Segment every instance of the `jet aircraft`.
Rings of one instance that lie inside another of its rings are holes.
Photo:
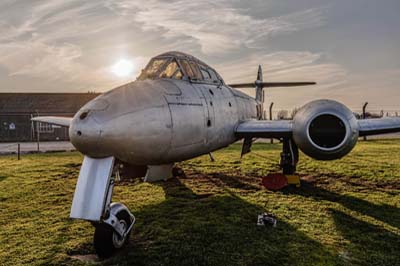
[[[109,257],[117,250],[122,248],[128,239],[136,219],[126,206],[121,203],[112,203],[112,195],[115,180],[121,175],[143,177],[144,181],[153,182],[171,177],[174,163],[186,160],[215,151],[243,139],[242,155],[249,153],[254,138],[276,138],[283,142],[280,164],[284,174],[293,174],[296,169],[299,150],[316,160],[332,160],[341,158],[352,150],[360,136],[374,135],[400,131],[400,119],[394,118],[370,119],[357,120],[352,111],[342,104],[332,100],[317,100],[304,105],[290,121],[263,120],[263,88],[311,85],[315,82],[264,82],[260,66],[255,82],[240,84],[227,85],[219,74],[211,67],[193,56],[179,52],[168,52],[152,58],[137,80],[111,90],[95,98],[80,109],[73,118],[61,117],[34,117],[34,121],[69,127],[70,141],[84,156],[72,203],[70,218],[88,220],[95,226],[94,247],[99,257]],[[253,98],[235,88],[255,87],[256,97]]]

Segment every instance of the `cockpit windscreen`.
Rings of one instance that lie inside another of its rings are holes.
[[[154,60],[153,58],[142,72],[138,78],[139,80],[154,79],[163,78],[182,79],[183,75],[182,71],[180,69],[178,64],[175,59],[167,58],[155,58]]]
[[[202,82],[218,84],[222,82],[222,79],[217,76],[216,72],[210,68],[202,64],[199,64],[191,60],[181,59],[177,59],[174,57],[156,57],[158,58],[153,58],[142,72],[138,78],[138,80],[157,79],[182,79],[185,77],[190,80],[196,82]]]

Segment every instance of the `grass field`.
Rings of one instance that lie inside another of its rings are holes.
[[[298,170],[302,178],[302,188],[288,188],[279,192],[267,191],[258,185],[262,176],[278,170],[280,144],[255,144],[252,152],[240,160],[240,145],[235,145],[215,153],[216,162],[210,162],[208,155],[179,164],[185,171],[186,177],[153,184],[144,183],[139,180],[125,180],[116,187],[113,199],[125,203],[136,216],[137,220],[128,248],[106,261],[81,261],[90,256],[79,256],[95,253],[92,244],[93,228],[88,222],[69,220],[69,210],[82,156],[78,153],[27,155],[18,162],[14,156],[0,157],[0,265],[243,265],[400,265],[400,140],[376,140],[360,143],[352,153],[344,159],[333,162],[317,162],[302,155]],[[278,217],[277,228],[256,226],[257,215],[264,211],[271,212]]]

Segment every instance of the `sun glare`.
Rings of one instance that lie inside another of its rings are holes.
[[[121,77],[126,77],[132,74],[134,70],[134,65],[131,61],[124,59],[122,59],[117,62],[111,67],[111,72],[115,74],[116,76]]]

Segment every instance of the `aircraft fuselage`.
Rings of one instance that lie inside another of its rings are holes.
[[[76,148],[84,154],[93,157],[100,157],[113,156],[124,162],[135,165],[153,165],[166,164],[189,159],[224,147],[236,141],[234,130],[239,122],[256,117],[256,101],[248,95],[222,84],[218,85],[213,84],[170,79],[157,79],[132,82],[112,90],[98,97],[87,104],[76,114],[70,127],[70,135],[71,141]]]

